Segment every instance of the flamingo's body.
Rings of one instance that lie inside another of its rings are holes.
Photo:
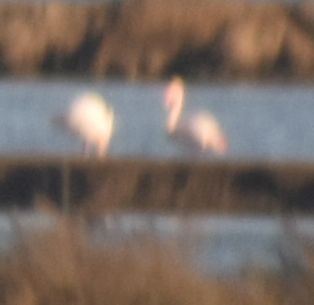
[[[113,110],[109,107],[101,96],[95,93],[90,93],[88,92],[75,99],[71,105],[69,111],[64,119],[64,123],[71,131],[80,136],[84,143],[84,153],[85,155],[89,153],[91,148],[94,147],[98,156],[101,157],[105,156],[112,136],[114,120],[114,115]]]
[[[175,77],[167,87],[165,97],[165,104],[168,111],[167,130],[168,134],[185,142],[192,145],[202,151],[212,151],[218,154],[224,154],[227,148],[227,142],[224,134],[216,118],[210,112],[201,112],[185,120],[181,120],[181,116],[184,104],[184,84],[182,78]]]

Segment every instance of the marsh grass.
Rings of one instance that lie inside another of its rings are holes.
[[[242,1],[217,1],[199,0],[195,2],[184,0],[130,0],[128,1],[106,1],[106,3],[77,4],[58,1],[51,1],[43,3],[23,3],[4,1],[0,5],[0,50],[2,57],[0,71],[16,74],[58,73],[62,72],[95,75],[119,75],[129,79],[165,77],[174,73],[179,73],[194,77],[200,75],[208,77],[260,77],[283,76],[295,78],[312,79],[314,70],[313,3],[271,3]]]
[[[26,235],[17,227],[20,238],[19,244],[12,255],[3,260],[0,264],[0,304],[7,304],[38,304],[189,304],[191,297],[199,304],[203,304],[204,288],[199,278],[193,273],[189,273],[172,251],[167,251],[148,240],[144,239],[134,247],[126,242],[122,247],[98,247],[92,246],[81,221],[74,221],[63,218],[58,221],[57,227],[52,231],[40,232],[30,235]],[[192,293],[185,293],[185,288],[192,289]]]
[[[94,244],[87,233],[87,225],[81,217],[75,219],[60,215],[53,229],[26,233],[16,220],[15,226],[19,241],[11,255],[0,257],[0,304],[7,305],[19,304],[28,305],[50,304],[63,305],[73,304],[88,305],[97,304],[146,305],[209,304],[213,305],[232,304],[266,304],[270,305],[289,304],[310,304],[314,294],[312,276],[282,278],[253,272],[245,279],[229,278],[231,279],[206,278],[195,272],[187,265],[173,247],[160,244],[151,238],[140,236],[136,242],[126,241],[118,246]]]

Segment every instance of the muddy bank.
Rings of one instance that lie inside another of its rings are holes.
[[[310,1],[298,4],[254,4],[243,1],[227,2],[200,0],[192,3],[185,0],[130,0],[130,1],[101,4],[73,4],[56,2],[31,4],[0,3],[0,53],[1,59],[0,70],[1,74],[37,74],[62,73],[103,77],[110,76],[121,76],[129,79],[148,78],[159,78],[178,73],[191,77],[220,78],[255,78],[278,77],[293,79],[314,79],[314,5]]]
[[[54,206],[75,210],[82,210],[93,214],[118,209],[172,211],[208,211],[221,213],[235,213],[239,212],[252,213],[282,213],[299,212],[308,214],[314,211],[313,199],[314,195],[314,167],[306,164],[278,164],[192,163],[181,163],[169,161],[109,160],[103,162],[93,160],[71,159],[56,159],[23,159],[1,160],[0,165],[0,208],[9,209],[13,207],[30,208],[43,203]]]

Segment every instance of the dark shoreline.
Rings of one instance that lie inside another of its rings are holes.
[[[187,213],[196,212],[211,212],[229,215],[244,214],[285,215],[289,214],[312,215],[314,211],[312,202],[314,197],[314,167],[312,163],[304,162],[285,163],[275,162],[182,162],[173,160],[155,161],[151,160],[123,159],[91,160],[79,158],[51,157],[8,158],[2,157],[0,161],[0,208],[5,210],[14,208],[31,209],[43,203],[68,210],[72,213],[83,212],[91,216],[99,215],[106,211],[117,211],[121,210],[130,211],[167,211]]]

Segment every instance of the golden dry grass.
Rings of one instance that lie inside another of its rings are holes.
[[[130,0],[119,3],[93,4],[77,4],[64,2],[30,3],[1,2],[0,7],[0,37],[1,71],[17,74],[48,72],[90,73],[100,75],[117,74],[128,78],[163,77],[173,73],[184,73],[188,75],[204,74],[208,77],[226,76],[241,77],[257,77],[278,76],[310,78],[314,76],[314,29],[313,25],[314,7],[311,3],[290,4],[252,3],[240,0],[234,2],[199,0],[193,3],[185,0]]]
[[[55,227],[52,231],[38,232],[31,235],[23,233],[17,222],[16,229],[20,237],[20,242],[10,256],[0,256],[0,304],[7,305],[19,304],[28,305],[67,305],[71,304],[88,305],[100,304],[135,305],[191,305],[216,305],[231,304],[252,305],[265,304],[269,305],[300,304],[310,304],[313,299],[313,276],[279,278],[253,273],[245,280],[233,279],[226,281],[201,277],[186,266],[178,253],[173,248],[162,245],[151,239],[143,237],[135,243],[126,242],[118,247],[97,247],[91,245],[91,241],[86,234],[87,227],[81,219],[72,219],[61,215]]]

